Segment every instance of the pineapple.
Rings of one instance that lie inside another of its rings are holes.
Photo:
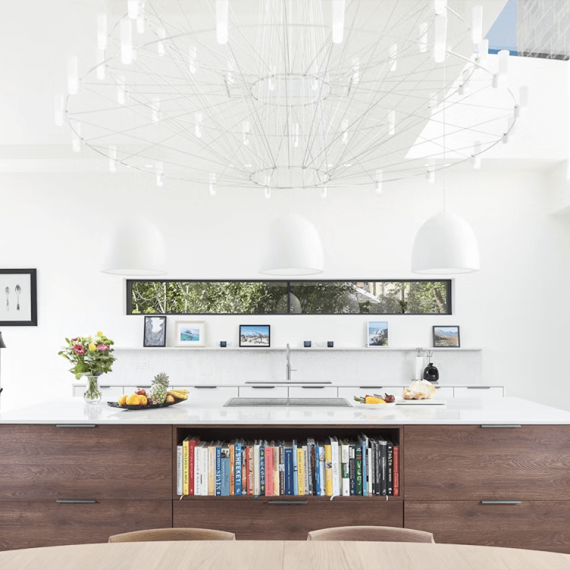
[[[169,382],[169,378],[167,374],[163,373],[160,373],[154,377],[148,396],[148,400],[149,404],[163,404],[166,398]]]

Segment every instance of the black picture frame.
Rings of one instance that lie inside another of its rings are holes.
[[[37,326],[38,322],[37,313],[37,269],[0,269],[0,292],[4,295],[2,304],[0,302],[0,326]],[[10,319],[10,315],[17,318]],[[23,318],[18,318],[18,316],[23,316]]]
[[[460,348],[460,327],[456,325],[434,325],[432,333],[433,335],[433,348]],[[454,334],[450,337],[444,337],[437,333],[435,329],[456,329],[457,344],[450,344],[448,340],[446,341],[440,339],[447,338],[453,338]]]
[[[143,347],[156,348],[166,347],[167,317],[162,315],[156,315],[150,316],[144,316],[143,339]],[[155,328],[157,323],[157,318],[161,323],[159,332],[153,332],[153,328]]]
[[[271,340],[270,325],[265,324],[261,325],[251,325],[239,325],[239,347],[250,348],[269,348],[271,345]],[[252,329],[266,329],[267,333],[267,343],[256,343],[246,344],[244,340],[245,334],[243,334],[247,328]]]

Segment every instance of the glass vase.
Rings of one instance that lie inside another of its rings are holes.
[[[84,399],[87,404],[92,405],[98,405],[101,401],[102,395],[99,389],[98,382],[98,376],[86,376],[87,384],[87,388],[84,394]]]

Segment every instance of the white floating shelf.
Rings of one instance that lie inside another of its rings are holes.
[[[273,348],[257,347],[227,347],[225,348],[215,347],[118,347],[112,347],[116,351],[146,351],[150,352],[171,351],[192,352],[197,351],[238,352],[262,352],[277,351],[282,352],[287,349],[284,347]],[[351,351],[358,352],[404,352],[417,351],[418,347],[336,347],[332,348],[324,347],[313,347],[309,348],[297,347],[293,347],[289,350],[296,352],[313,352],[317,351],[322,352],[326,351],[331,352],[338,351],[347,352]],[[482,351],[482,347],[460,347],[456,348],[450,347],[431,347],[420,349],[424,352],[437,352],[448,351],[452,352],[471,351]]]

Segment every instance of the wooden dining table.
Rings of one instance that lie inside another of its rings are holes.
[[[114,543],[61,546],[0,552],[0,570],[225,570],[570,570],[570,555],[550,552],[492,547],[442,544],[370,542],[286,541],[179,541],[169,542]]]

